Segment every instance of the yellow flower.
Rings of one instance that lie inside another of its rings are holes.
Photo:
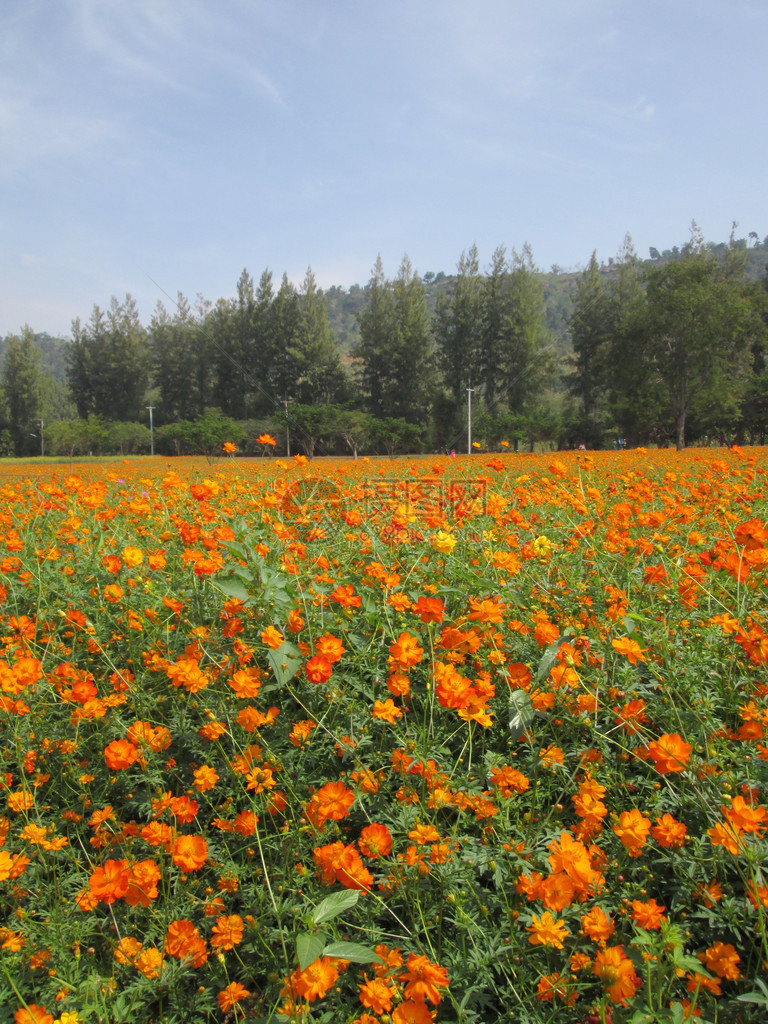
[[[551,541],[545,535],[541,535],[534,540],[533,545],[533,550],[537,559],[544,561],[548,560],[551,554],[553,545]]]
[[[445,554],[450,554],[454,548],[457,542],[455,537],[444,531],[440,530],[437,534],[433,535],[431,539],[431,546],[440,553]]]
[[[141,564],[144,556],[142,551],[140,548],[133,546],[128,546],[122,550],[122,559],[126,566],[130,568],[134,568]]]

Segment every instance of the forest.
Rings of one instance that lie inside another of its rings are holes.
[[[0,456],[157,453],[217,455],[228,440],[243,454],[346,454],[515,449],[670,445],[764,443],[768,426],[768,239],[731,237],[728,243],[706,243],[694,224],[686,244],[639,259],[628,237],[618,257],[599,264],[594,253],[583,271],[539,270],[527,244],[519,251],[498,247],[484,267],[474,245],[461,254],[454,274],[418,273],[405,255],[394,277],[388,277],[379,257],[365,286],[321,290],[310,268],[299,287],[265,269],[257,281],[244,269],[232,297],[212,301],[180,295],[167,307],[160,301],[145,325],[130,294],[93,309],[87,320],[75,319],[69,340],[36,333],[30,325],[0,341]]]

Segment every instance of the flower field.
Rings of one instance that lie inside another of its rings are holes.
[[[337,1024],[551,1022],[762,1022],[768,1012],[768,602],[768,449],[735,449],[380,460],[162,460],[0,467],[0,909],[0,1020],[28,1024],[314,1021]]]

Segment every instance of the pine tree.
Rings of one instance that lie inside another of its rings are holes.
[[[41,449],[40,435],[41,395],[41,374],[39,364],[39,353],[34,341],[32,329],[25,325],[19,337],[11,335],[7,341],[2,373],[2,385],[8,417],[8,427],[13,443],[14,453],[18,456],[40,453]]]

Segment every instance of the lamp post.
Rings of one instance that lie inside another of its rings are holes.
[[[147,408],[149,412],[150,437],[151,445],[151,455],[154,456],[154,450],[153,427],[153,411],[154,407],[150,405]]]
[[[468,398],[468,454],[472,455],[472,442],[471,399],[471,395],[474,390],[470,387],[467,388]]]

